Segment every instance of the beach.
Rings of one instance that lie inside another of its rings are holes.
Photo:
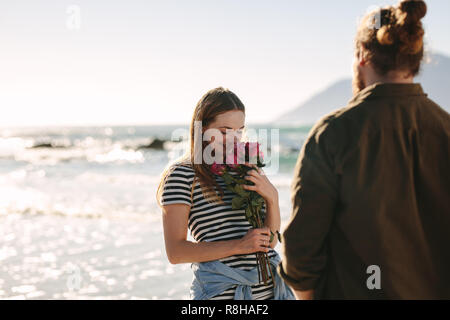
[[[159,221],[134,221],[126,219],[81,218],[57,216],[12,214],[1,218],[2,234],[0,241],[2,245],[0,256],[1,266],[0,298],[23,299],[188,299],[189,280],[191,276],[190,265],[172,265],[168,263],[164,250],[164,244]]]

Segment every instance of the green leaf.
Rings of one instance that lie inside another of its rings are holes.
[[[241,209],[245,201],[245,199],[239,196],[237,196],[232,199],[232,209],[236,210],[237,209]]]
[[[236,193],[242,197],[246,197],[247,195],[247,191],[243,189],[242,185],[236,185],[234,188]]]
[[[269,240],[270,244],[273,240],[274,238],[274,233],[270,230],[271,235],[270,236],[270,242]]]
[[[245,213],[247,218],[248,219],[252,218],[253,215],[250,207],[249,206],[245,209]]]
[[[225,173],[222,177],[224,181],[227,185],[229,185],[233,183],[233,178],[227,173]]]
[[[258,206],[262,207],[263,202],[264,204],[264,199],[257,194],[257,197],[253,198],[251,202],[254,207]]]

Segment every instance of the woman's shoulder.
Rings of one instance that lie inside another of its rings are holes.
[[[176,162],[169,165],[169,176],[177,175],[180,176],[184,177],[188,179],[193,179],[195,174],[195,172],[193,166],[188,162]]]
[[[169,165],[167,174],[164,181],[164,185],[161,197],[161,205],[176,204],[184,204],[191,205],[191,190],[192,184],[194,177],[194,173],[193,168],[185,164],[179,163],[173,163]]]

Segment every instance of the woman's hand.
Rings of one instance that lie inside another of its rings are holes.
[[[255,191],[262,196],[265,201],[269,204],[273,204],[278,203],[278,191],[269,180],[263,171],[255,165],[250,164],[246,164],[247,166],[255,168],[255,170],[249,170],[245,179],[254,183],[254,185],[243,185],[244,190],[248,190]]]
[[[269,252],[270,248],[269,249],[270,233],[270,229],[266,227],[267,228],[250,229],[244,237],[239,240],[238,249],[239,254],[249,254],[257,252]]]

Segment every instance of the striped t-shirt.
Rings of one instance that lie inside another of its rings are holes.
[[[197,241],[206,241],[208,242],[230,240],[242,238],[252,226],[246,219],[244,210],[232,210],[231,201],[235,194],[227,189],[222,177],[215,175],[216,180],[224,192],[223,200],[224,204],[212,203],[207,202],[204,197],[201,190],[200,185],[196,183],[193,194],[192,205],[191,202],[191,192],[194,175],[194,171],[191,165],[187,164],[176,164],[167,178],[163,191],[161,201],[161,205],[176,204],[186,204],[191,206],[188,222],[188,227],[193,238]],[[250,270],[256,266],[256,254],[248,254],[244,255],[236,255],[218,260],[231,267],[238,268],[244,270]],[[273,299],[273,284],[271,278],[268,285],[260,284],[252,286],[252,295],[255,300]],[[221,294],[212,298],[212,300],[233,299],[236,285]],[[272,249],[268,253],[269,257],[275,256],[276,252]],[[266,210],[264,206],[262,210]]]

